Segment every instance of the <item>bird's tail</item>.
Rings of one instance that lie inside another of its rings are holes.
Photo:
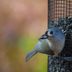
[[[35,50],[33,50],[27,54],[26,57],[26,62],[30,60],[36,53],[37,55],[37,51]]]

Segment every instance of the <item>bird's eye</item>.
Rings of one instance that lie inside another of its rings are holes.
[[[50,31],[50,34],[53,34],[53,31]]]

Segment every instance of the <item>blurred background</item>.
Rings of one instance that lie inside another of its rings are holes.
[[[33,49],[33,48],[37,42],[39,37],[47,30],[48,17],[47,13],[48,15],[48,3],[47,1],[49,0],[0,0],[0,72],[47,72],[47,55],[42,54],[38,54],[32,58],[29,62],[26,63],[25,61],[25,57],[28,52]]]

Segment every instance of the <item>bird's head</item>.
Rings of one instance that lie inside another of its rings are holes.
[[[40,39],[63,39],[65,37],[63,32],[58,28],[57,27],[53,27],[53,28],[48,29],[48,31],[44,32],[46,33],[42,35]]]

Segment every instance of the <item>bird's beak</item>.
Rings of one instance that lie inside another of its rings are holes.
[[[48,39],[48,35],[45,34],[41,36],[40,39]]]

